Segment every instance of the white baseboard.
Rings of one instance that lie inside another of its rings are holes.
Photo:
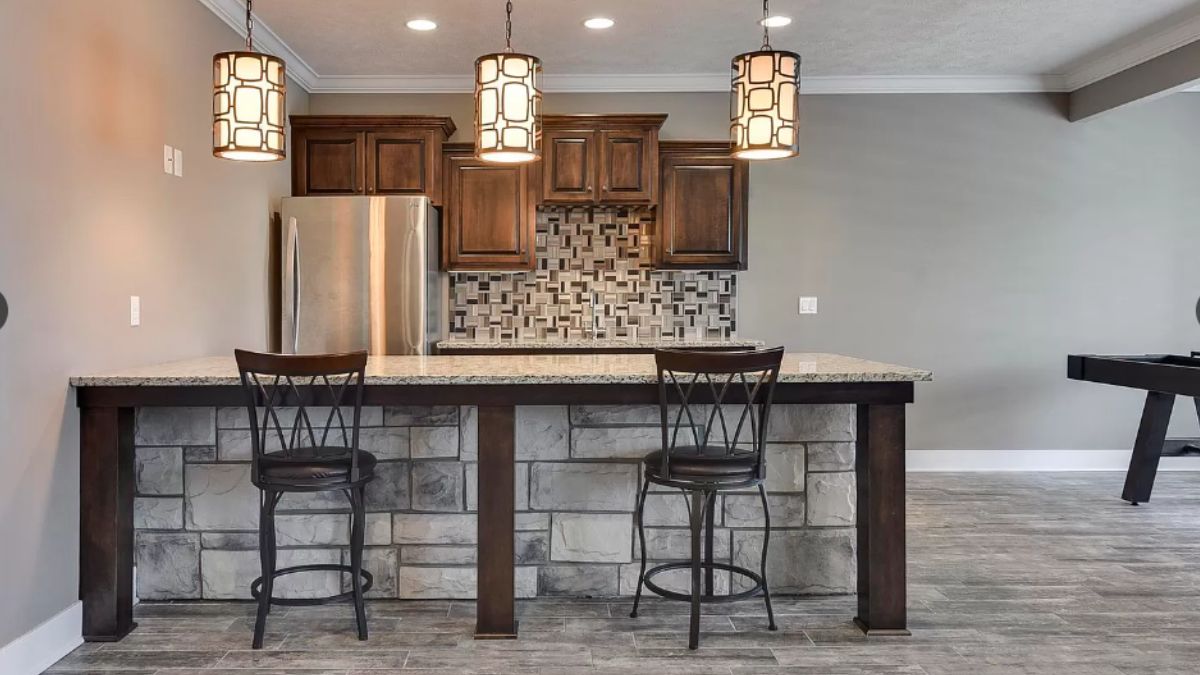
[[[76,601],[63,611],[6,645],[0,647],[0,673],[7,675],[38,675],[83,643],[82,634],[82,602]]]
[[[1019,471],[1040,472],[1065,471],[1127,471],[1132,450],[909,450],[906,455],[907,472],[1015,472]],[[1160,462],[1159,471],[1200,471],[1200,457],[1163,457]]]

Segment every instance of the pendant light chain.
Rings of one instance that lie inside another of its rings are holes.
[[[512,32],[512,19],[513,5],[511,0],[506,1],[506,23],[505,25],[506,45],[505,52],[512,52],[511,42]]]
[[[763,19],[762,23],[763,27],[763,41],[761,50],[766,51],[772,50],[769,41],[769,27],[766,20],[769,18],[769,0],[763,0]]]
[[[246,39],[247,51],[254,51],[253,46],[253,27],[254,29],[252,10],[252,0],[247,0],[246,9],[246,19],[247,37]]]

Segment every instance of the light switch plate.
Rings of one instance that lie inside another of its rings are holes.
[[[174,174],[175,149],[168,145],[164,145],[163,150],[163,169],[165,174]]]
[[[181,149],[175,147],[173,154],[173,172],[176,177],[183,177],[183,153]]]
[[[135,327],[140,326],[140,296],[130,296],[130,326]]]
[[[798,313],[802,315],[807,314],[818,314],[818,297],[800,297],[798,305]]]

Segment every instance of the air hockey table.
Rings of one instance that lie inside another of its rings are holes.
[[[1122,494],[1123,499],[1135,505],[1149,500],[1166,438],[1167,430],[1176,396],[1188,396],[1193,398],[1198,416],[1200,416],[1200,351],[1189,355],[1068,355],[1068,375],[1070,379],[1093,382],[1144,390],[1147,394]]]

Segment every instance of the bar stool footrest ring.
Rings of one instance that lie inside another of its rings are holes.
[[[746,591],[716,595],[701,594],[700,602],[705,604],[712,603],[727,603],[754,597],[760,594],[764,588],[763,579],[759,574],[746,568],[726,563],[701,561],[700,566],[702,570],[710,569],[728,571],[740,575],[753,581],[755,585]],[[658,565],[646,571],[642,581],[646,589],[662,597],[669,599],[689,602],[693,599],[690,594],[666,590],[653,582],[652,577],[664,572],[679,569],[691,570],[692,564],[689,560]]]
[[[283,598],[271,597],[269,601],[271,605],[288,606],[312,606],[328,604],[352,600],[354,596],[353,590],[331,596],[316,598]],[[271,578],[276,579],[286,575],[303,572],[322,571],[332,571],[352,576],[353,570],[350,565],[334,564],[309,564],[276,569]],[[373,576],[366,569],[359,570],[364,583],[361,591],[365,594],[373,585]],[[260,598],[263,578],[260,576],[253,581],[250,589],[252,597],[256,600]]]

